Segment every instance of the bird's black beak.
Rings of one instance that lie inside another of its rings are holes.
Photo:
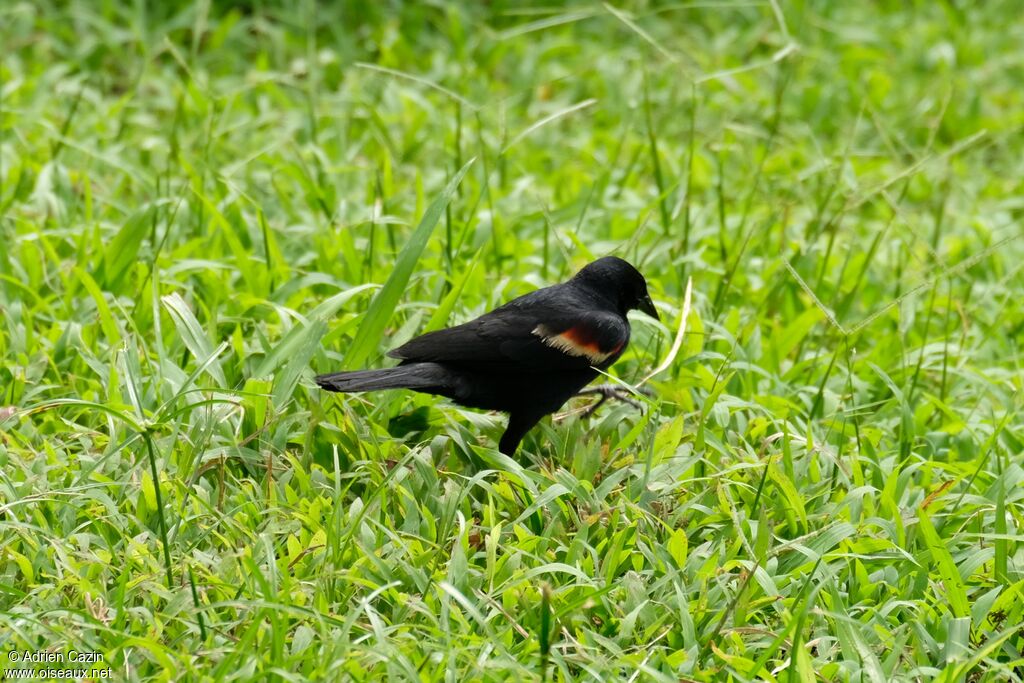
[[[640,301],[638,305],[638,309],[652,317],[656,320],[660,320],[660,317],[650,296],[646,294]]]

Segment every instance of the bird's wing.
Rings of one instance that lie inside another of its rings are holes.
[[[627,321],[616,313],[601,311],[561,310],[541,307],[505,306],[465,324],[425,334],[392,351],[387,355],[408,362],[434,361],[504,371],[537,371],[567,369],[581,369],[593,366],[604,367],[618,357],[629,341],[630,329]]]

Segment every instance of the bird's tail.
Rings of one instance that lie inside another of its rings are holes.
[[[445,373],[443,367],[435,363],[415,363],[386,369],[347,371],[316,376],[315,381],[322,388],[330,391],[350,393],[389,389],[410,389],[429,392],[443,389],[445,384]]]

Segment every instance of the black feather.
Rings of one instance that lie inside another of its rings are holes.
[[[375,390],[394,389],[404,389],[426,390],[443,387],[448,379],[444,367],[434,363],[418,363],[385,369],[349,371],[315,376],[316,383],[321,387],[330,391],[351,393]]]

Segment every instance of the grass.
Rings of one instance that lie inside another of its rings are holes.
[[[201,3],[39,2],[0,5],[0,631],[0,650],[94,651],[123,680],[284,680],[1021,681],[1024,677],[1024,434],[1022,376],[1024,25],[1015,3],[704,2],[521,6],[516,3]],[[653,380],[645,411],[610,403],[588,420],[570,412],[533,430],[518,462],[494,450],[504,419],[403,392],[340,397],[319,392],[313,373],[385,362],[383,352],[422,331],[465,320],[612,251],[633,260],[647,276],[666,323],[635,317],[633,343],[612,373],[633,385],[665,359],[678,327],[686,281],[693,278],[693,306],[676,360]]]

